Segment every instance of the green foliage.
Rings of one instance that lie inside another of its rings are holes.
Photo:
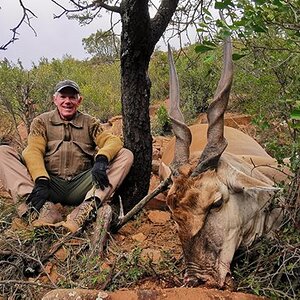
[[[13,118],[17,126],[21,119],[26,123],[25,116],[26,112],[25,99],[30,99],[34,109],[33,115],[37,115],[54,107],[52,103],[53,88],[57,82],[66,78],[74,80],[80,85],[84,100],[80,109],[95,115],[102,120],[106,120],[111,117],[121,113],[120,90],[120,77],[119,66],[117,63],[107,64],[105,63],[94,65],[87,61],[79,61],[67,56],[62,60],[53,59],[51,62],[46,59],[41,59],[38,65],[28,71],[23,69],[22,65],[13,65],[6,61],[1,62],[0,67],[0,83],[1,87],[0,96],[0,104]]]
[[[102,30],[97,30],[96,33],[91,34],[89,37],[82,39],[82,43],[86,51],[93,56],[93,61],[108,62],[114,62],[119,55],[120,47],[120,39],[111,31],[107,31],[103,32]]]
[[[294,129],[298,131],[300,130],[300,101],[296,99],[288,99],[285,101],[291,105],[290,122],[290,126]]]
[[[299,27],[299,0],[286,1],[280,0],[270,0],[266,1],[262,0],[227,0],[225,1],[214,1],[214,9],[223,13],[224,19],[213,18],[210,11],[211,7],[206,7],[203,11],[203,21],[199,25],[198,32],[203,34],[203,39],[200,44],[196,47],[196,52],[203,52],[210,51],[216,48],[217,42],[229,35],[243,43],[244,49],[234,49],[234,51],[241,51],[241,53],[237,52],[233,54],[233,59],[237,60],[254,51],[286,51],[289,53],[295,53],[299,55],[299,44],[300,40]]]
[[[214,92],[220,72],[221,65],[219,61],[220,53],[218,48],[209,55],[205,53],[199,55],[195,54],[195,44],[178,52],[174,51],[174,57],[180,85],[181,108],[185,117],[186,122],[190,123],[193,119],[197,117],[200,112],[205,112],[208,106],[208,103]],[[155,52],[149,68],[150,78],[152,83],[151,96],[152,101],[161,100],[168,98],[169,88],[169,70],[167,58],[167,53]],[[162,133],[165,120],[164,116],[159,116],[162,120],[155,122],[154,133]]]
[[[93,70],[92,74],[90,71],[91,65],[86,65],[84,77],[81,77],[82,81],[79,80],[79,84],[81,82],[82,89],[82,93],[84,96],[84,101],[83,106],[86,111],[94,115],[98,116],[102,121],[106,121],[113,116],[121,114],[120,78],[119,67],[120,66],[116,63],[112,64],[105,64],[93,66]]]
[[[17,114],[21,109],[21,103],[20,98],[22,100],[25,87],[28,81],[27,75],[20,63],[16,65],[11,65],[8,61],[4,60],[5,61],[0,62],[0,103],[2,107],[6,109],[7,112],[11,112],[13,111]]]
[[[110,290],[114,290],[120,286],[130,286],[132,283],[137,281],[146,275],[146,270],[143,268],[141,258],[141,251],[143,250],[138,247],[135,247],[132,252],[125,255],[117,262],[116,269],[120,275],[115,278],[115,280],[110,287]]]
[[[249,293],[253,293],[260,296],[264,296],[270,299],[298,299],[300,295],[300,287],[299,283],[300,269],[299,258],[300,260],[300,251],[298,246],[300,241],[299,232],[290,224],[286,224],[284,228],[271,239],[265,238],[259,241],[249,249],[243,249],[236,254],[234,262],[234,276],[238,283],[238,291]]]
[[[218,10],[225,10],[229,17],[231,24],[227,23],[223,20],[213,20],[210,14],[207,15],[211,22],[205,25],[209,32],[215,24],[221,32],[232,31],[235,35],[241,39],[257,38],[267,34],[275,34],[277,38],[283,39],[285,43],[295,50],[298,48],[297,43],[299,36],[298,17],[299,11],[299,1],[297,0],[286,1],[280,0],[272,0],[266,1],[260,0],[253,1],[255,0],[227,0],[225,1],[216,1],[214,8]],[[276,43],[272,46],[275,47]]]
[[[259,134],[263,140],[271,140],[273,145],[272,149],[268,149],[272,155],[277,155],[274,146],[274,142],[278,144],[278,149],[285,145],[290,145],[299,138],[299,129],[297,129],[297,108],[298,92],[300,88],[298,69],[298,65],[300,61],[300,55],[291,55],[287,52],[275,51],[270,55],[264,51],[256,51],[243,58],[235,63],[235,74],[233,92],[238,100],[230,104],[235,107],[238,111],[243,111],[251,115],[255,124],[258,125]],[[287,148],[286,148],[285,156],[291,156]],[[256,42],[258,43],[266,38],[261,38]],[[285,137],[279,136],[285,131]],[[279,129],[274,132],[274,127]],[[237,49],[240,44],[236,44]]]
[[[237,289],[242,292],[253,293],[260,296],[264,296],[270,299],[298,299],[300,295],[300,285],[299,281],[300,271],[300,251],[299,244],[300,240],[299,227],[300,222],[299,205],[299,187],[300,173],[299,154],[291,158],[292,171],[294,171],[294,176],[290,176],[290,184],[286,184],[282,183],[280,192],[272,199],[272,208],[276,207],[282,209],[282,217],[281,226],[275,231],[269,234],[269,236],[264,236],[258,240],[249,249],[241,249],[235,255],[233,263],[234,277],[237,282]]]
[[[220,55],[219,49],[216,49],[209,54],[205,53],[195,54],[195,50],[194,46],[191,46],[182,53],[176,62],[176,66],[180,84],[180,91],[181,107],[187,123],[191,123],[199,114],[199,113],[206,112],[209,102],[212,98],[221,72],[220,68],[221,66]]]
[[[152,84],[151,89],[151,98],[152,102],[154,102],[158,100],[166,99],[168,97],[169,91],[169,69],[167,57],[166,53],[161,51],[155,51],[152,57],[149,67],[149,76]]]
[[[171,132],[171,123],[166,107],[163,105],[161,105],[158,109],[154,118],[153,123],[153,129],[154,133],[159,135],[170,134]]]
[[[296,109],[298,108],[294,109],[291,113],[291,116],[290,116],[292,120],[296,120],[299,121],[300,119],[300,109]]]
[[[202,53],[213,50],[215,49],[217,45],[213,42],[206,40],[204,40],[202,44],[197,45],[195,48],[196,53]]]

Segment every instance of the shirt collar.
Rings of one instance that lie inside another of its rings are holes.
[[[83,120],[82,113],[78,111],[76,113],[72,120],[68,121],[62,120],[57,109],[55,109],[50,116],[50,122],[54,125],[60,125],[66,123],[68,123],[74,126],[74,127],[81,128],[83,127]]]

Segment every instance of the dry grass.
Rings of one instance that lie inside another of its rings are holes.
[[[1,211],[0,258],[1,269],[0,274],[0,295],[6,299],[39,299],[49,290],[59,288],[80,288],[112,290],[126,288],[145,287],[149,288],[158,287],[172,287],[182,285],[183,261],[179,254],[174,257],[173,253],[181,253],[178,241],[167,241],[173,236],[169,233],[174,232],[174,224],[171,220],[163,226],[152,226],[143,212],[134,220],[125,225],[118,234],[110,235],[109,243],[104,256],[99,256],[97,252],[92,255],[90,237],[94,227],[90,223],[85,229],[73,234],[66,233],[60,228],[34,228],[14,216],[12,206],[1,198],[0,207]],[[143,257],[143,248],[161,249],[159,261],[153,261],[152,257]],[[142,225],[148,232],[148,239],[143,243],[133,240],[129,237],[140,232]],[[156,237],[163,234],[158,242]],[[167,247],[162,247],[164,241]]]
[[[238,283],[238,290],[240,291],[253,293],[273,299],[300,299],[300,205],[300,170],[299,168],[291,183],[284,192],[284,196],[286,200],[284,210],[285,214],[284,221],[280,227],[270,239],[264,238],[257,241],[251,248],[240,251],[235,255],[234,270],[234,275]]]

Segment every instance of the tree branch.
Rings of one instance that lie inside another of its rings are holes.
[[[52,285],[44,284],[37,282],[30,281],[14,280],[1,280],[0,283],[0,285],[4,284],[5,285],[11,284],[26,285],[32,285],[40,287],[49,288],[53,289],[54,287]]]
[[[74,1],[69,1],[77,8],[72,9],[68,9],[66,8],[62,5],[56,1],[55,0],[51,0],[53,3],[60,7],[63,11],[62,13],[58,15],[54,15],[54,19],[60,18],[61,16],[66,15],[69,13],[78,12],[83,11],[87,9],[95,7],[93,3],[85,6],[80,5],[78,2]]]
[[[10,44],[14,43],[18,39],[17,35],[19,34],[18,31],[18,30],[21,26],[24,23],[28,25],[31,28],[35,35],[36,36],[37,34],[33,27],[31,26],[30,19],[33,17],[37,18],[37,17],[29,8],[25,7],[22,0],[19,0],[20,6],[21,6],[23,10],[23,14],[19,22],[14,28],[10,29],[13,33],[11,38],[8,42],[1,46],[0,45],[0,50],[7,50],[7,48]]]
[[[153,198],[160,193],[168,189],[168,188],[171,183],[171,179],[169,176],[168,178],[161,182],[151,193],[147,195],[129,211],[124,217],[120,218],[119,222],[118,223],[114,228],[115,232],[116,231],[119,229],[126,223],[136,214]]]
[[[154,17],[151,21],[151,25],[153,40],[153,42],[155,45],[160,38],[168,25],[169,22],[173,15],[176,10],[178,4],[178,0],[171,0],[173,1],[167,0],[162,0],[160,5],[155,16]]]
[[[112,6],[107,4],[100,0],[95,0],[93,3],[93,6],[94,4],[95,8],[100,7],[104,8],[110,11],[115,12],[120,14],[121,12],[121,7],[119,6]]]

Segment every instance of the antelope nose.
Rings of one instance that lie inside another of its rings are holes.
[[[197,277],[191,276],[185,276],[184,281],[184,285],[188,287],[195,287],[200,285],[199,279]]]

